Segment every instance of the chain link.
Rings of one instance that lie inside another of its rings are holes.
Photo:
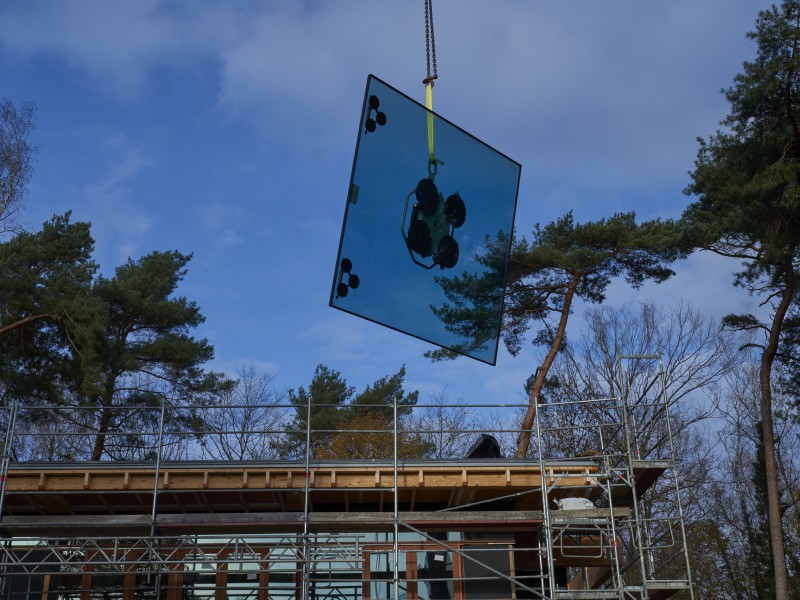
[[[432,85],[434,80],[438,78],[434,30],[432,6],[432,0],[424,0],[425,8],[425,25],[426,47],[427,75],[423,83]],[[431,62],[433,65],[433,73],[431,73]]]

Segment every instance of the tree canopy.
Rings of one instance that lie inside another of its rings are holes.
[[[0,347],[2,376],[0,380],[0,398],[7,400],[15,398],[30,401],[61,401],[66,386],[83,387],[82,372],[86,372],[94,354],[92,328],[99,317],[97,306],[91,296],[91,286],[97,267],[92,258],[93,243],[89,223],[71,223],[69,213],[62,216],[55,216],[36,233],[21,232],[5,243],[0,243]]]
[[[102,334],[97,337],[97,375],[94,388],[86,400],[103,408],[91,459],[98,460],[103,453],[106,433],[113,425],[110,408],[115,402],[159,404],[164,397],[202,404],[214,404],[217,394],[232,384],[222,374],[204,371],[201,366],[213,358],[213,348],[207,340],[194,338],[189,332],[205,321],[197,304],[183,297],[174,297],[178,284],[186,275],[186,265],[192,257],[175,251],[151,253],[137,260],[130,259],[118,268],[112,278],[98,277],[93,287],[93,295],[104,307]]]
[[[213,358],[213,349],[207,340],[194,338],[191,333],[204,319],[197,304],[175,294],[191,257],[174,251],[154,252],[136,260],[131,259],[116,269],[112,278],[96,274],[97,266],[91,257],[93,244],[88,223],[70,223],[69,214],[52,218],[38,233],[21,232],[0,245],[0,344],[3,400],[46,403],[71,404],[97,408],[96,437],[90,458],[98,461],[105,452],[108,432],[121,432],[131,417],[112,416],[113,405],[159,405],[165,397],[180,402],[208,404],[216,401],[217,394],[233,384],[220,374],[206,371],[201,366]],[[186,425],[200,417],[197,413],[184,417]]]
[[[391,449],[393,436],[393,407],[396,402],[398,409],[398,426],[402,417],[408,415],[420,396],[417,391],[405,392],[403,386],[405,375],[405,366],[401,367],[397,373],[380,378],[357,394],[354,387],[348,385],[339,372],[320,364],[316,368],[308,389],[301,387],[296,391],[290,388],[288,395],[290,403],[294,406],[295,416],[289,426],[283,454],[288,457],[298,456],[304,450],[309,422],[309,405],[311,409],[310,423],[312,456],[319,458],[388,458],[387,448]],[[400,444],[408,447],[406,455],[421,455],[423,442],[403,441],[401,434]]]
[[[782,600],[789,597],[781,521],[781,502],[777,481],[772,406],[772,368],[784,335],[786,318],[797,298],[798,275],[800,270],[800,85],[800,0],[784,0],[781,4],[760,12],[753,32],[747,35],[758,45],[756,59],[744,63],[743,71],[725,93],[731,111],[721,124],[722,128],[707,140],[701,139],[691,183],[686,191],[697,198],[686,210],[684,216],[691,244],[741,261],[743,268],[735,276],[735,283],[757,296],[769,310],[769,315],[763,319],[753,315],[729,315],[726,320],[732,327],[763,332],[763,342],[753,342],[760,352],[760,401],[764,450],[763,454],[768,496],[770,534],[775,580],[775,596]]]
[[[664,281],[674,273],[667,265],[681,254],[675,242],[675,224],[671,222],[649,221],[637,224],[634,213],[621,213],[593,222],[575,223],[572,212],[544,226],[536,224],[529,242],[525,237],[514,241],[507,271],[505,303],[501,335],[511,355],[518,354],[530,328],[535,325],[539,326],[533,342],[549,347],[545,358],[538,370],[530,391],[529,407],[523,419],[516,456],[526,456],[530,442],[531,428],[547,372],[563,342],[574,298],[596,303],[603,302],[607,288],[613,278],[622,277],[632,286],[638,287],[647,280]],[[488,239],[486,252],[477,259],[489,268],[479,277],[466,273],[460,277],[440,282],[450,303],[433,309],[448,328],[458,328],[462,333],[471,335],[476,344],[485,343],[487,328],[491,326],[482,307],[485,289],[497,289],[496,282],[503,276],[504,268],[497,250],[502,245]],[[446,351],[428,353],[433,359],[454,358],[456,353]]]

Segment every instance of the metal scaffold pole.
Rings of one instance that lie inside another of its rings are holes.
[[[677,514],[660,512],[637,491],[638,480],[633,463],[628,469],[634,515],[634,543],[639,553],[638,560],[641,572],[643,594],[653,593],[662,588],[687,590],[691,600],[695,599],[689,558],[679,477],[676,467],[676,458],[672,422],[669,409],[668,386],[661,350],[654,354],[618,355],[618,368],[620,379],[624,376],[622,361],[653,361],[657,367],[657,372],[648,371],[647,385],[634,402],[630,381],[623,388],[623,415],[625,423],[625,435],[628,452],[639,469],[654,465],[662,471],[671,470],[671,476],[664,480],[666,486],[660,490],[661,498],[670,500]],[[684,564],[685,578],[666,568],[671,562],[682,554]],[[656,444],[647,442],[647,431],[660,431]],[[673,533],[675,519],[680,533],[679,540]],[[670,554],[665,561],[663,552],[669,548]],[[637,420],[636,409],[641,413]]]
[[[397,399],[395,396],[393,404],[393,494],[394,498],[393,503],[393,565],[394,600],[399,600],[399,564],[398,533],[399,529],[398,525],[399,519],[398,490],[398,446]]]
[[[162,402],[159,423],[159,429],[157,441],[156,464],[155,466],[153,496],[151,512],[151,521],[150,538],[154,537],[156,532],[157,502],[158,496],[159,480],[162,458],[166,408],[167,401],[166,398],[162,398]]]
[[[542,440],[541,421],[541,414],[538,410],[535,419],[535,423],[537,439],[538,455],[540,473],[543,520],[542,524],[545,546],[545,552],[547,564],[547,573],[548,591],[551,595],[555,587],[554,562],[552,539],[553,532],[550,511],[547,468],[544,458],[544,452]],[[541,583],[543,589],[545,578],[542,577]]]
[[[632,462],[634,456],[639,456],[639,448],[634,455],[634,446],[636,442],[632,423],[633,419],[632,410],[629,403],[629,386],[624,380],[625,375],[622,364],[622,359],[630,358],[619,354],[617,359],[618,373],[621,389],[620,406],[621,410],[626,453],[626,461],[627,465],[626,480],[630,485],[632,499],[631,503],[634,515],[634,519],[632,531],[633,537],[633,546],[639,553],[637,561],[640,573],[642,593],[647,594],[647,581],[648,577],[645,560],[643,539],[641,507],[637,495],[635,481],[635,474]]]
[[[308,600],[310,596],[310,580],[311,572],[310,565],[309,518],[310,469],[311,451],[311,432],[312,410],[312,396],[309,392],[307,405],[305,457],[304,505],[303,520],[303,551],[302,574],[303,580],[302,585],[303,593],[302,600]]]
[[[687,539],[686,535],[682,500],[680,492],[680,487],[677,469],[672,468],[678,512],[681,536],[684,552],[684,559],[689,591],[690,599],[695,600],[692,572],[687,549]],[[663,362],[661,355],[659,355],[659,376],[661,384],[661,390],[668,432],[670,456],[675,458],[675,449],[668,401],[666,381]]]
[[[5,436],[3,440],[2,455],[2,460],[0,463],[0,520],[2,520],[8,473],[11,457],[11,443],[14,433],[18,411],[19,402],[16,400],[11,403]]]
[[[19,401],[15,400],[10,404],[8,421],[2,448],[2,458],[0,462],[0,525],[2,524],[3,516],[3,511],[9,467],[11,459],[11,443],[14,434],[19,405]],[[2,577],[0,577],[0,593],[4,592],[9,584],[7,576],[5,577],[7,568],[8,550],[10,547],[10,540],[2,540],[6,550],[3,554],[2,565]]]

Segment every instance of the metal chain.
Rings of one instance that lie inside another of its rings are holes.
[[[432,0],[424,0],[425,8],[425,25],[426,47],[427,71],[427,76],[423,83],[432,85],[434,80],[438,78],[436,59],[436,55],[434,29],[432,7]],[[433,74],[431,74],[431,61],[433,64]]]

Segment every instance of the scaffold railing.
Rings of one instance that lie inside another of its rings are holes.
[[[536,442],[527,458],[511,458],[525,404],[315,405],[292,405],[188,404],[165,398],[158,404],[111,407],[111,418],[101,425],[98,407],[11,405],[0,408],[3,450],[0,468],[0,598],[82,597],[89,590],[110,598],[361,598],[659,598],[681,589],[693,597],[669,409],[659,357],[619,357],[620,382],[626,360],[654,360],[657,385],[635,399],[622,387],[618,396],[554,401],[539,406],[534,424]],[[348,410],[347,428],[314,428],[315,416],[325,410]]]

